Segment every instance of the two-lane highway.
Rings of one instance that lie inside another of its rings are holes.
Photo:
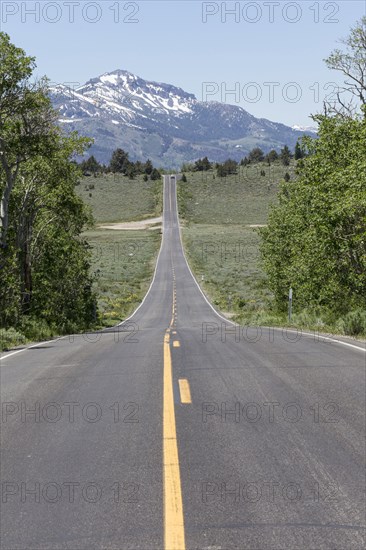
[[[1,425],[1,478],[2,484],[1,549],[181,550],[185,549],[360,549],[365,545],[365,350],[360,343],[350,342],[350,346],[327,339],[266,328],[238,327],[220,317],[205,299],[191,273],[182,250],[177,209],[175,178],[164,177],[163,240],[152,285],[141,306],[127,322],[100,334],[80,335],[38,345],[20,352],[3,354],[1,365],[2,420]]]

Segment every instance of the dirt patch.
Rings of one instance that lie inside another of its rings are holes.
[[[220,312],[225,318],[229,319],[232,319],[236,314],[232,312],[228,312],[222,311]]]
[[[120,222],[116,223],[99,225],[98,227],[102,229],[117,230],[154,230],[161,229],[162,225],[162,217],[152,218],[138,221],[126,222]]]
[[[248,227],[252,228],[256,228],[267,227],[267,224],[249,224]]]

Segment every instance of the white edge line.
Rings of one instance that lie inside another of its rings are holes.
[[[190,267],[187,259],[185,253],[183,245],[179,215],[178,210],[177,195],[177,191],[176,191],[175,196],[178,225],[181,247],[183,254],[184,259],[191,275],[200,292],[207,303],[218,317],[226,322],[231,324],[234,326],[240,326],[239,324],[226,318],[220,314],[210,302],[200,286]],[[350,347],[359,351],[366,353],[366,343],[364,347],[360,347],[350,343],[341,341],[334,338],[323,336],[319,332],[318,338],[319,338]],[[299,333],[305,336],[315,336],[315,334],[304,332],[300,329],[298,330],[288,329],[285,327],[269,327],[270,329]],[[176,189],[177,189],[177,177],[176,179]]]
[[[200,286],[190,267],[186,257],[183,245],[179,215],[178,211],[177,196],[177,190],[175,194],[176,209],[177,219],[181,248],[185,262],[192,277],[200,292],[207,303],[211,308],[215,314],[223,320],[235,326],[238,326],[238,324],[226,318],[220,314],[210,302]],[[176,180],[176,189],[177,187],[177,178]]]
[[[39,341],[39,342],[23,348],[19,350],[14,351],[0,357],[0,364],[2,360],[17,354],[25,351],[29,349],[31,349],[40,345],[42,345],[55,342],[62,339],[70,337],[68,336],[70,335],[66,335],[64,336],[58,337],[54,339],[46,341]]]
[[[159,262],[161,252],[163,248],[164,239],[165,233],[165,182],[165,176],[163,176],[163,218],[162,223],[163,227],[161,243],[159,251],[157,258],[154,272],[152,280],[148,289],[142,301],[129,317],[125,319],[116,325],[114,326],[120,326],[124,324],[130,320],[138,311],[144,303],[150,292],[155,280]],[[104,330],[109,330],[114,327],[111,327]]]
[[[285,327],[269,327],[275,330],[280,330],[282,331],[286,330],[286,332],[299,333],[304,336],[307,336],[316,338],[319,340],[326,340],[346,346],[351,347],[360,351],[366,353],[366,344],[365,342],[364,347],[357,346],[353,344],[348,343],[338,339],[323,335],[320,333],[316,334],[314,331],[314,333],[304,332],[301,329],[297,330],[292,329],[288,329]]]

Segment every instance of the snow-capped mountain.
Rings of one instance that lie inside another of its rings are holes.
[[[318,129],[314,126],[309,126],[293,125],[292,128],[294,130],[305,132],[313,133],[317,133]]]
[[[265,150],[282,147],[285,143],[292,148],[303,131],[264,119],[257,119],[239,106],[215,102],[201,102],[193,95],[173,85],[148,81],[123,70],[117,70],[92,79],[74,90],[64,85],[58,85],[51,88],[51,100],[60,113],[60,125],[94,138],[94,144],[88,153],[94,154],[99,161],[108,162],[114,148],[121,147],[128,151],[132,160],[151,158],[155,164],[170,167],[179,167],[182,162],[192,161],[202,156],[208,156],[211,160],[222,161],[230,157],[239,160],[253,147],[258,146]]]

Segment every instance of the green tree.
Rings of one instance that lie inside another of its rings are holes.
[[[90,256],[86,242],[79,236],[84,227],[91,219],[82,201],[75,193],[75,186],[80,175],[78,167],[69,160],[73,154],[82,154],[87,144],[86,140],[74,134],[67,137],[59,135],[57,148],[53,151],[52,155],[36,157],[23,164],[9,203],[9,240],[5,268],[0,273],[0,286],[6,278],[10,283],[11,293],[0,292],[0,325],[4,326],[18,324],[24,314],[43,319],[65,330],[66,326],[86,327],[92,319],[92,311],[95,311],[95,300],[91,288],[92,280],[89,274],[90,264]],[[85,310],[86,302],[91,306]]]
[[[266,156],[265,159],[269,165],[277,160],[278,160],[279,156],[276,150],[272,149]]]
[[[288,166],[290,164],[291,156],[292,156],[290,151],[287,145],[285,145],[281,150],[279,157],[281,161],[281,162],[284,166]]]
[[[141,161],[138,160],[134,163],[135,167],[136,174],[143,174],[145,170],[145,166],[144,165]]]
[[[96,302],[92,287],[92,278],[90,274],[90,252],[87,244],[81,236],[82,231],[91,218],[84,204],[74,191],[80,177],[80,169],[72,158],[83,154],[92,141],[73,133],[65,137],[56,123],[57,117],[50,104],[46,82],[29,84],[35,60],[26,56],[24,52],[11,44],[8,37],[2,33],[0,37],[0,130],[0,187],[2,223],[1,227],[2,247],[0,262],[0,327],[20,326],[29,318],[43,321],[63,329],[88,327],[96,314]]]
[[[135,164],[129,161],[125,164],[125,166],[124,171],[125,175],[129,177],[129,179],[134,179],[138,172],[137,172]]]
[[[249,160],[253,162],[260,162],[264,160],[264,152],[258,147],[256,147],[251,150],[249,154]]]
[[[294,157],[295,160],[299,160],[299,159],[303,158],[304,155],[300,144],[299,141],[297,141],[295,146]]]
[[[322,306],[342,314],[356,307],[366,308],[366,118],[354,119],[337,115],[333,117],[318,115],[315,119],[319,124],[318,139],[304,138],[310,154],[300,162],[297,180],[281,184],[277,204],[272,206],[267,227],[260,230],[262,238],[261,250],[263,264],[268,276],[269,285],[274,294],[277,305],[281,310],[285,309],[289,286],[294,289],[297,307]]]
[[[218,164],[216,165],[217,171],[217,175],[220,177],[225,177],[232,174],[236,174],[237,172],[237,168],[238,164],[235,160],[231,159],[227,159],[223,164]]]
[[[92,154],[88,159],[84,160],[80,163],[80,167],[82,171],[84,174],[88,172],[90,172],[95,175],[97,173],[102,171],[102,167],[98,162]]]
[[[208,156],[204,157],[204,158],[196,160],[194,164],[194,170],[197,171],[207,171],[211,169],[213,167],[212,166],[207,157]]]
[[[240,166],[245,166],[249,164],[250,162],[250,161],[246,155],[240,162]]]
[[[12,44],[7,34],[0,32],[0,163],[2,170],[0,194],[0,247],[6,247],[9,222],[9,201],[21,167],[23,163],[39,154],[49,154],[52,149],[56,134],[55,125],[57,115],[52,108],[51,103],[47,95],[47,80],[43,79],[32,84],[30,80],[35,64],[34,58],[26,55],[24,51]]]
[[[145,174],[150,175],[152,175],[151,174],[153,170],[153,165],[150,159],[147,159],[146,163],[145,161],[145,166],[144,168]]]
[[[154,167],[151,173],[151,180],[157,180],[161,178],[161,173],[155,168]]]
[[[349,37],[340,41],[345,46],[345,50],[335,49],[325,61],[329,69],[341,72],[346,79],[343,86],[340,87],[337,93],[337,101],[332,104],[328,103],[327,107],[331,112],[335,112],[344,115],[351,116],[357,112],[360,106],[366,105],[366,15],[351,29]],[[363,110],[365,116],[366,111]]]
[[[129,163],[129,156],[127,152],[120,148],[117,148],[112,154],[109,166],[111,172],[116,173],[121,173],[125,174]]]

